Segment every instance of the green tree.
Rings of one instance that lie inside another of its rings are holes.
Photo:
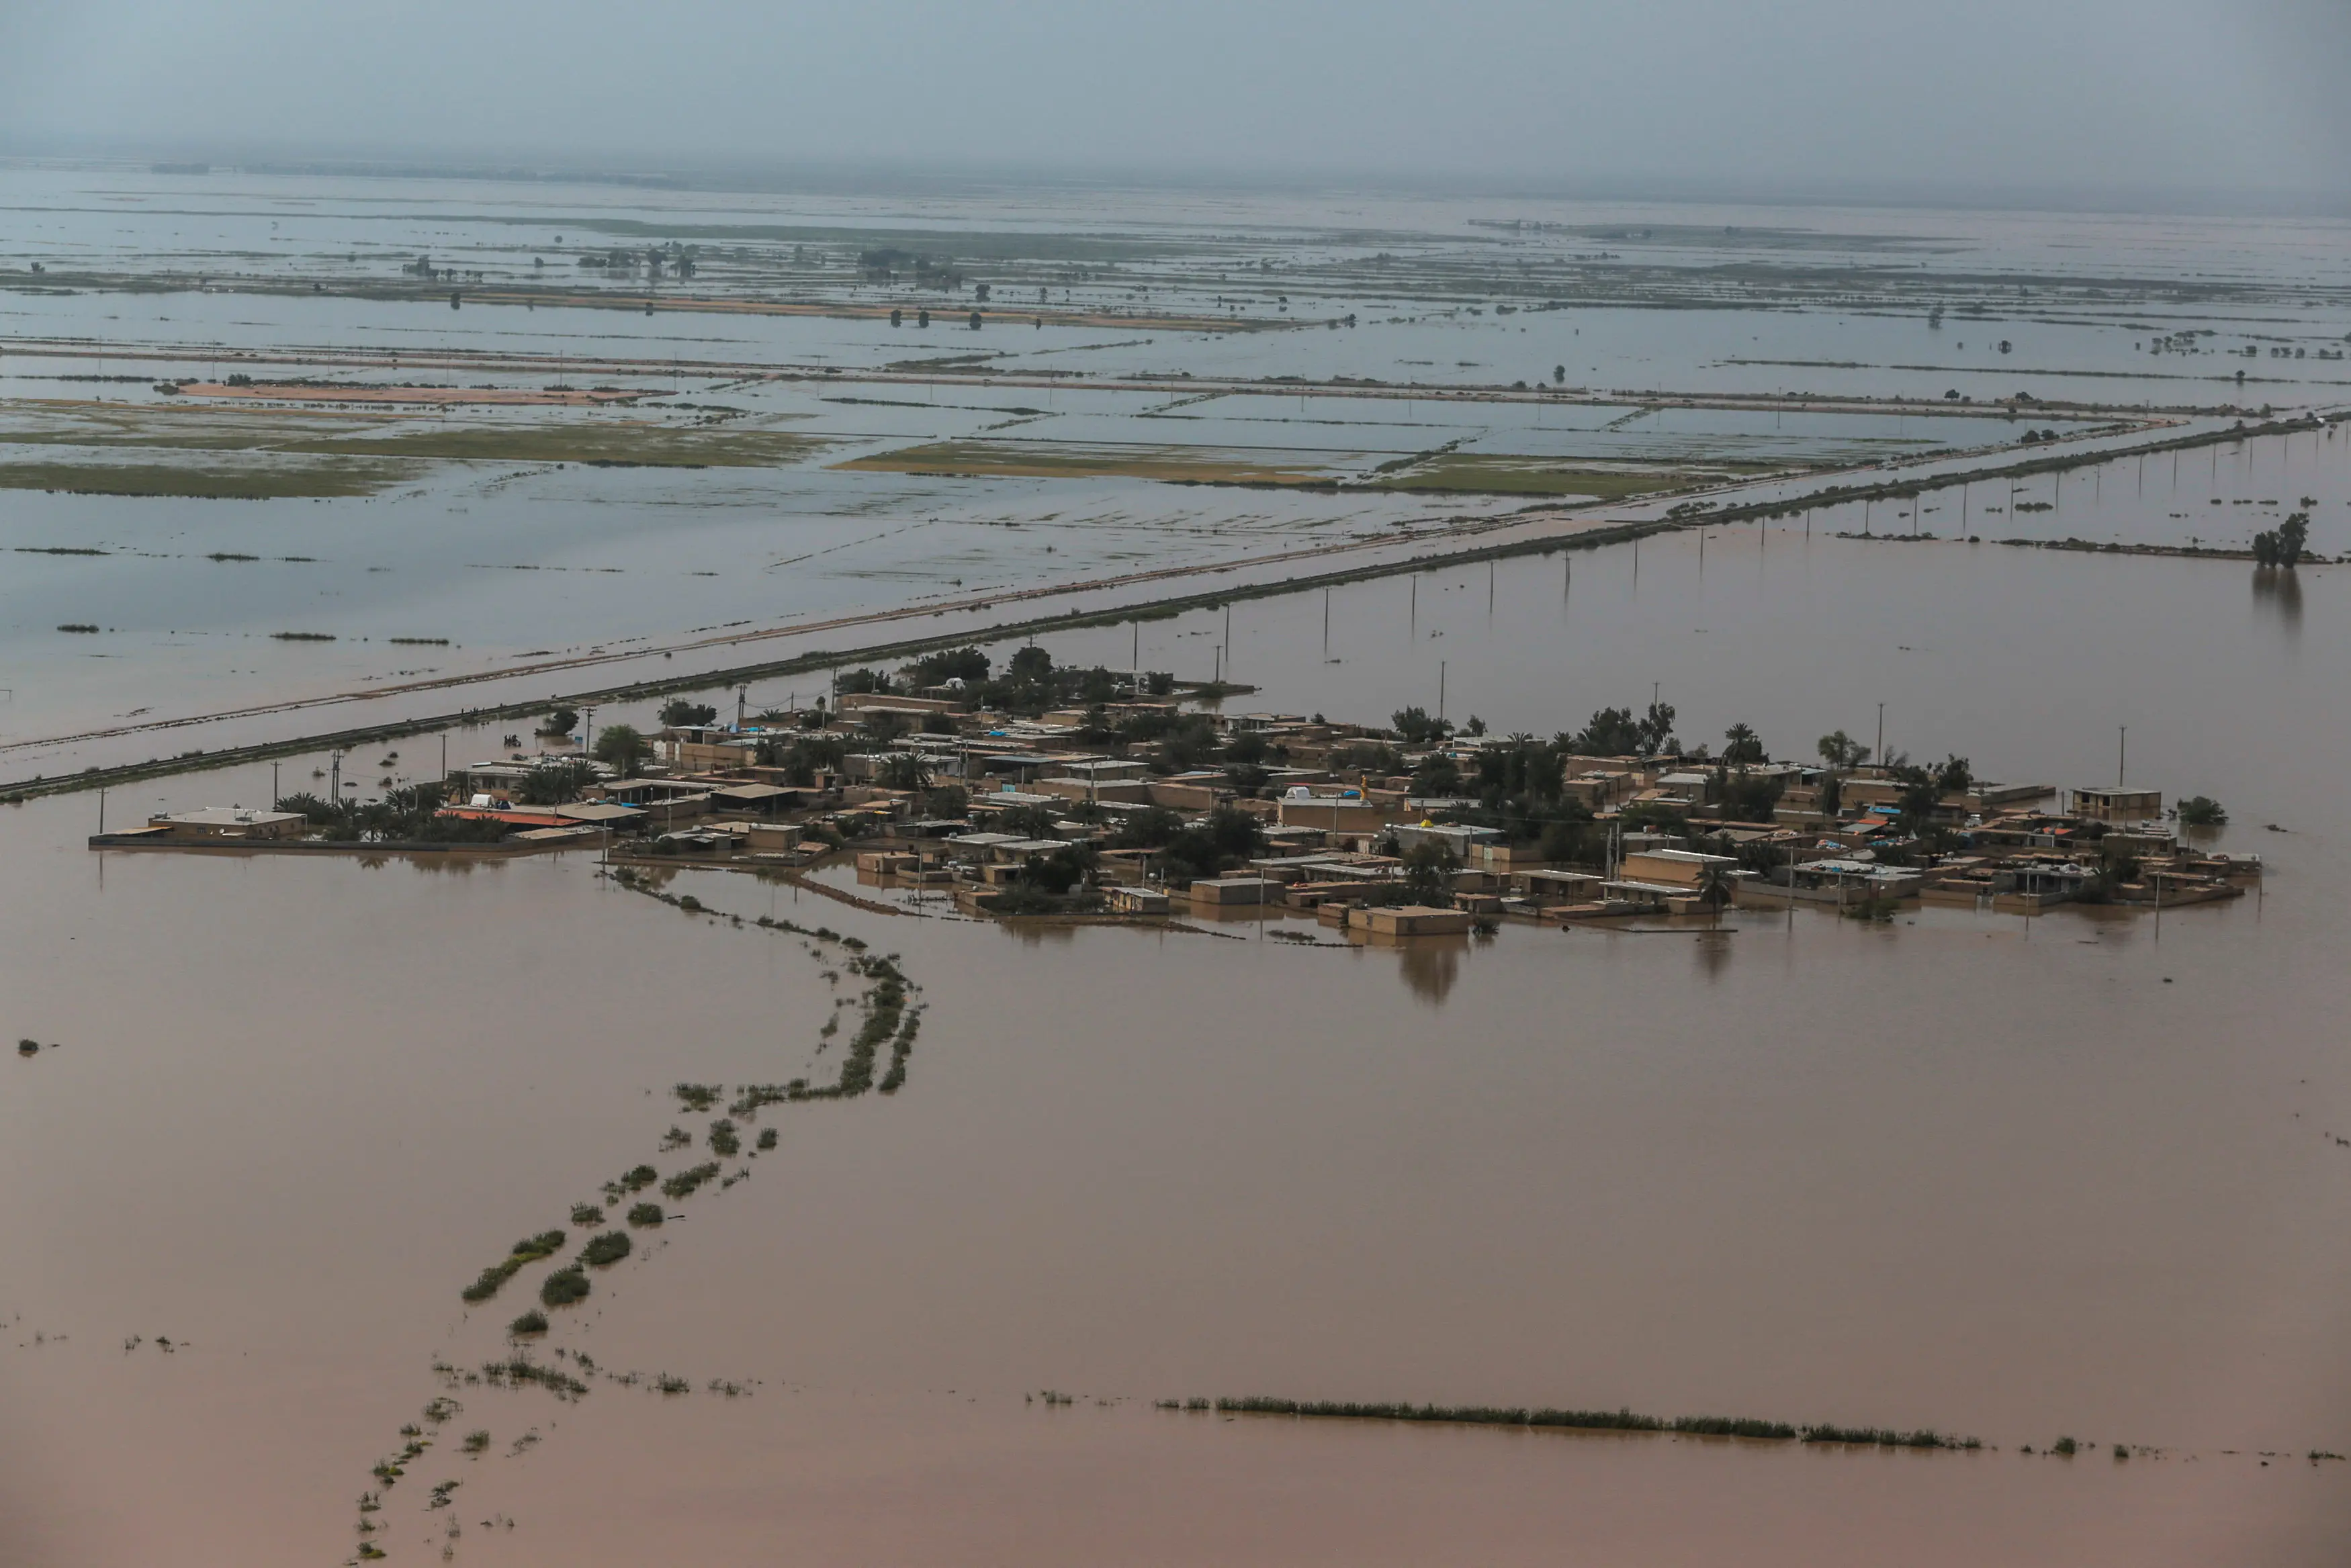
[[[1852,740],[1841,729],[1821,738],[1818,743],[1818,753],[1832,769],[1847,770],[1858,766],[1866,762],[1871,753],[1871,748]]]
[[[545,735],[557,736],[569,736],[576,731],[580,721],[578,711],[572,708],[560,706],[554,709],[543,719],[538,732]]]
[[[1458,794],[1462,784],[1459,770],[1453,759],[1441,752],[1428,753],[1412,775],[1412,792],[1415,796],[1425,798],[1450,797]]]
[[[653,753],[651,742],[632,725],[615,724],[606,728],[594,739],[593,753],[594,758],[613,767],[621,778],[633,777],[640,764]]]
[[[1410,903],[1443,907],[1450,904],[1459,860],[1448,847],[1437,841],[1425,841],[1415,845],[1402,856],[1401,889]]]
[[[594,771],[585,763],[575,759],[535,766],[513,794],[519,804],[540,805],[562,805],[577,799],[582,788],[595,777]]]
[[[1395,711],[1392,716],[1392,726],[1406,744],[1416,748],[1439,742],[1451,732],[1451,725],[1445,721],[1434,718],[1419,706],[1413,706]]]
[[[1574,736],[1572,744],[1575,753],[1590,756],[1621,756],[1638,753],[1642,744],[1642,730],[1630,708],[1604,708],[1595,711],[1583,730]]]
[[[1022,805],[1001,812],[998,816],[1000,831],[1016,834],[1027,839],[1042,839],[1054,836],[1057,816],[1052,809],[1040,805]]]
[[[2177,820],[2184,826],[2193,827],[2208,827],[2226,826],[2230,819],[2227,812],[2218,801],[2209,796],[2196,795],[2180,800],[2176,808]],[[281,809],[298,809],[295,807],[281,805]]]
[[[1165,807],[1148,806],[1129,814],[1113,836],[1114,847],[1157,849],[1165,846],[1184,826],[1183,818],[1176,813]]]
[[[1725,736],[1726,743],[1721,759],[1727,763],[1737,766],[1758,764],[1768,762],[1768,755],[1756,732],[1742,722],[1730,726]]]
[[[696,703],[680,697],[665,703],[659,711],[659,722],[665,726],[690,726],[713,724],[717,719],[717,709],[712,705]]]
[[[885,757],[879,771],[878,782],[885,788],[913,792],[928,789],[933,777],[921,757],[912,753],[897,753]]]
[[[1673,735],[1676,711],[1672,704],[1654,701],[1637,725],[1640,753],[1646,756],[1654,756],[1662,753],[1677,753],[1678,749]]]
[[[967,647],[931,653],[919,659],[906,670],[907,684],[915,689],[943,685],[952,680],[960,680],[968,684],[981,683],[987,679],[990,668],[988,656],[977,648]]]
[[[2309,524],[2309,513],[2298,511],[2288,515],[2277,529],[2261,531],[2252,540],[2252,551],[2258,566],[2294,569],[2306,550]]]

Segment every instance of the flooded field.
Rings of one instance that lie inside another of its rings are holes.
[[[667,675],[696,638],[977,604],[1148,573],[1167,595],[1179,576],[1458,536],[1541,509],[1566,530],[1657,516],[1694,498],[1802,493],[1853,476],[1982,467],[2049,437],[2069,453],[2342,400],[2351,299],[2332,225],[1965,213],[1785,210],[1157,192],[834,196],[363,177],[265,168],[182,172],[0,165],[0,541],[15,567],[0,580],[1,738],[13,780],[169,753],[152,742],[91,750],[69,736],[464,679],[484,706],[538,691],[539,665],[654,649]],[[1921,504],[1932,532],[2170,544],[2243,537],[2239,501],[2294,500],[2260,471],[2261,444],[2153,457],[2168,504],[2108,516],[2103,468],[2022,492]],[[258,738],[234,722],[174,736],[184,751]]]
[[[338,769],[379,792],[506,752],[513,720],[0,806],[0,1030],[10,1031],[0,1125],[0,1561],[636,1563],[710,1555],[950,1563],[1845,1561],[2333,1564],[2350,1529],[2350,1075],[2340,1055],[2350,634],[2351,441],[2329,427],[2229,441],[2235,420],[2336,403],[2351,309],[2339,224],[1151,193],[855,199],[235,171],[187,176],[12,166],[0,187],[0,780],[672,680],[797,658],[743,700],[784,705],[884,640],[1001,635],[1029,616],[1101,617],[1036,639],[1058,660],[1246,682],[1228,706],[1381,723],[1401,703],[1543,736],[1659,699],[1693,745],[1746,723],[1781,757],[1834,730],[2001,779],[2215,795],[2232,817],[2210,841],[2270,862],[2257,896],[2162,915],[2068,909],[2031,919],[1929,907],[1883,924],[1731,909],[1710,926],[1343,945],[1308,919],[1012,927],[875,897],[846,873],[804,887],[709,869],[618,881],[586,852],[486,863],[90,852],[99,817],[268,799]],[[1247,1397],[1513,1407],[1933,1434],[1976,1449],[1260,1415],[1213,1407]],[[1692,499],[1783,505],[1783,514],[1569,550],[1580,533],[1681,521]],[[2260,572],[2241,553],[2301,512],[2313,560]],[[2049,448],[2106,460],[1939,486]],[[654,700],[629,697],[600,719],[653,727]],[[1916,491],[1821,504],[1827,484]]]
[[[2338,1235],[2351,1210],[2351,1092],[2327,1021],[2346,1002],[2333,950],[2345,866],[2327,783],[2346,765],[2332,651],[2351,630],[2321,570],[2293,616],[2251,592],[2243,566],[1935,545],[1935,555],[1780,530],[1764,537],[1664,539],[1576,556],[1369,582],[1334,593],[1327,657],[1316,602],[1236,606],[1233,665],[1265,706],[1349,715],[1445,665],[1452,710],[1546,734],[1657,681],[1694,740],[1744,719],[1778,752],[1887,710],[1888,746],[1968,753],[1991,775],[2104,780],[2127,722],[2132,778],[2229,803],[2225,845],[2273,859],[2262,897],[2165,917],[2003,919],[1932,909],[1887,927],[1732,912],[1719,930],[1640,936],[1509,929],[1493,941],[1331,951],[1269,940],[1254,921],[1168,936],[880,917],[739,875],[678,873],[700,916],[612,887],[578,855],[475,869],[88,854],[89,796],[37,802],[0,817],[16,896],[0,948],[16,1028],[58,1046],[11,1065],[0,1220],[14,1258],[6,1377],[20,1516],[79,1561],[136,1562],[171,1543],[259,1562],[311,1561],[350,1541],[351,1499],[432,1398],[463,1404],[383,1505],[386,1544],[511,1561],[615,1562],[789,1537],[794,1558],[1093,1561],[1151,1520],[1155,1561],[1552,1561],[1562,1531],[1644,1563],[1725,1550],[1791,1563],[1835,1545],[1937,1561],[2329,1562],[2351,1517],[2346,1431]],[[493,1360],[516,1303],[464,1312],[459,1284],[684,1124],[669,1085],[823,1076],[829,987],[797,939],[708,913],[832,927],[896,956],[929,1010],[900,1093],[761,1112],[782,1137],[739,1189],[697,1196],[550,1340],[601,1369],[586,1397],[442,1383],[429,1366]],[[1364,1426],[1161,1412],[1154,1401],[1249,1396],[1586,1407],[1936,1429],[1988,1443],[1980,1453],[1849,1451],[1666,1437]],[[266,769],[158,783],[114,810],[263,795]],[[1145,624],[1146,661],[1182,667],[1221,616]],[[1048,640],[1059,658],[1125,656],[1109,632]],[[113,1506],[131,1475],[155,1506]]]

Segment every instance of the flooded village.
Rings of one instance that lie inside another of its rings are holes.
[[[940,650],[895,670],[843,670],[805,706],[722,717],[715,704],[671,700],[655,728],[587,727],[579,710],[553,711],[531,738],[426,783],[359,799],[337,756],[320,787],[281,795],[269,808],[216,807],[170,813],[90,838],[91,848],[465,857],[589,848],[620,867],[721,867],[793,877],[854,867],[855,883],[977,918],[1094,921],[1307,918],[1357,940],[1493,933],[1501,922],[1717,921],[1726,909],[1817,909],[1872,920],[1922,903],[2027,917],[2068,905],[2153,910],[2239,898],[2262,876],[2261,859],[2199,845],[2226,811],[2201,795],[2169,804],[2159,788],[1983,780],[1960,756],[1920,763],[1833,732],[1799,760],[1776,757],[1749,725],[1734,724],[1719,743],[1684,744],[1670,705],[1600,710],[1582,730],[1542,740],[1404,707],[1380,723],[1233,709],[1249,689],[1178,682],[1167,673],[1059,667],[1033,644],[998,663],[976,646]]]

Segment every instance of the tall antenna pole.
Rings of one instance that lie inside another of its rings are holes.
[[[1880,765],[1885,765],[1885,751],[1883,742],[1883,732],[1885,703],[1881,701],[1877,705],[1878,711],[1876,759]]]
[[[2126,746],[2127,726],[2120,726],[2118,736],[2118,757],[2117,785],[2118,789],[2123,786],[2126,774]]]

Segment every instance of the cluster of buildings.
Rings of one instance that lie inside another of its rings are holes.
[[[453,770],[441,815],[507,826],[515,848],[596,844],[629,858],[797,867],[845,851],[866,882],[934,891],[974,914],[1084,910],[1138,917],[1249,918],[1294,911],[1371,938],[1456,934],[1502,918],[1572,921],[1810,904],[1876,910],[1906,899],[2029,914],[2072,900],[2163,907],[2234,897],[2261,871],[2257,859],[2199,853],[2166,823],[2158,792],[1969,782],[1922,809],[1914,783],[1882,768],[1541,753],[1561,776],[1541,793],[1578,804],[1591,819],[1570,841],[1479,823],[1480,801],[1416,793],[1432,753],[1445,753],[1455,777],[1474,778],[1492,736],[1449,736],[1402,752],[1387,732],[1272,713],[1216,714],[1213,765],[1176,766],[1200,754],[1199,720],[1176,700],[1121,701],[1025,718],[978,710],[956,691],[929,695],[852,694],[805,712],[664,728],[649,766],[628,774],[571,756],[510,754]],[[264,845],[306,833],[299,815],[235,808],[159,815],[143,833],[170,841]],[[1166,853],[1168,827],[1214,822],[1221,812],[1252,818],[1249,848],[1207,868]],[[1105,729],[1171,738],[1105,742]],[[1041,880],[1040,864],[1057,860],[1079,869]],[[568,789],[546,789],[549,769],[565,769]],[[1364,758],[1414,770],[1373,775]],[[1132,831],[1147,812],[1159,833]]]

